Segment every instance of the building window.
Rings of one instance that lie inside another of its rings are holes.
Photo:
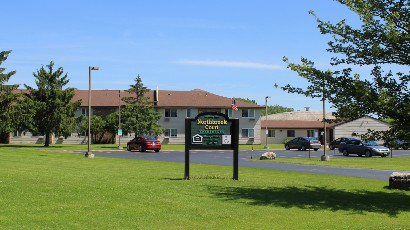
[[[315,132],[313,131],[315,130],[307,130],[307,137],[314,137]]]
[[[169,128],[171,129],[165,129],[165,131],[164,136],[167,137],[177,137],[177,129]]]
[[[243,130],[242,128],[242,137],[245,138],[253,138],[254,136],[254,129],[248,129],[244,128]]]
[[[242,112],[242,117],[249,118],[254,118],[255,116],[255,110],[253,109],[243,109]]]
[[[225,114],[229,117],[231,118],[232,116],[232,109],[225,109]]]
[[[191,117],[191,109],[187,109],[186,112],[186,117],[189,118]]]
[[[87,117],[88,117],[88,109],[86,108],[82,108],[81,110],[81,114]]]
[[[295,130],[287,130],[287,137],[295,137]]]
[[[275,130],[273,129],[268,129],[267,137],[275,137]]]
[[[177,117],[177,110],[175,109],[165,109],[165,117]]]

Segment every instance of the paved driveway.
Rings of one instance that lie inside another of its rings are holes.
[[[327,174],[360,177],[387,181],[393,170],[381,170],[361,169],[319,166],[279,163],[272,161],[249,161],[253,158],[259,158],[266,150],[260,150],[256,151],[239,151],[239,171],[241,167],[260,168],[277,170],[292,171],[320,174]],[[100,156],[107,157],[133,159],[161,161],[174,162],[185,162],[185,153],[180,151],[160,151],[159,153],[151,152],[104,151],[93,151],[96,157]],[[204,151],[190,150],[190,162],[192,163],[231,166],[233,165],[233,151]],[[284,150],[274,150],[278,157],[281,158],[303,157],[308,158],[310,153],[311,158],[319,159],[323,152],[324,151],[310,151]],[[410,156],[410,150],[406,151],[402,150],[393,150],[393,157],[406,156]],[[336,151],[327,151],[327,153],[331,158],[336,157],[344,157]],[[181,177],[184,172],[183,166],[181,169]],[[79,155],[86,153],[78,151]],[[352,158],[357,156],[348,156]]]

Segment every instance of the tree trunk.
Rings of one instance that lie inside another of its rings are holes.
[[[50,134],[48,131],[45,136],[45,144],[44,145],[45,147],[49,147],[50,141]]]
[[[4,132],[0,133],[0,143],[9,144],[10,142],[10,134],[5,132],[3,133]]]

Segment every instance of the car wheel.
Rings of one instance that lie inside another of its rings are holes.
[[[131,151],[131,149],[130,145],[127,145],[127,151]]]
[[[161,150],[157,149],[156,148],[155,152],[159,152]]]
[[[371,157],[372,155],[370,151],[368,150],[365,151],[365,156],[367,157]]]
[[[138,148],[139,152],[142,152],[142,146],[139,146]]]
[[[315,148],[314,151],[318,151],[318,148]]]
[[[344,148],[343,152],[343,156],[349,156],[349,154],[346,148],[345,150]]]
[[[334,146],[331,144],[330,146],[329,144],[329,149],[332,150],[334,150]]]
[[[306,151],[306,148],[303,144],[301,148],[302,151]]]
[[[402,146],[403,150],[408,150],[408,145],[404,145]]]
[[[291,150],[290,149],[289,145],[285,145],[285,149],[287,150]]]

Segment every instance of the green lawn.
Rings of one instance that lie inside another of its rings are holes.
[[[78,154],[60,153],[61,149],[37,150],[37,147],[25,148],[7,147],[1,146],[0,154],[0,229],[409,229],[410,209],[410,192],[386,189],[387,181],[338,176],[308,174],[259,169],[239,168],[239,181],[232,180],[232,167],[191,164],[192,181],[182,180],[184,169],[183,163],[156,162],[98,157],[93,159],[88,159]]]
[[[406,171],[410,171],[410,157],[392,157],[394,158],[387,157],[383,158],[376,156],[378,157],[365,158],[367,157],[333,157],[330,155],[330,161],[321,161],[321,157],[303,158],[281,158],[279,157],[274,160],[268,160],[262,161],[266,163],[275,162],[298,164],[314,165],[325,166],[340,167],[355,168],[361,168],[374,169],[389,170]],[[252,159],[252,161],[261,161],[258,159]]]
[[[57,149],[74,150],[88,150],[88,144],[52,144],[49,148]],[[39,149],[43,149],[43,144],[0,144],[0,148],[3,147],[7,148],[13,147],[11,148],[21,147]],[[118,150],[118,144],[91,144],[91,150]],[[185,150],[185,146],[181,144],[164,144],[161,146],[162,150],[174,150],[183,151]],[[239,145],[240,150],[260,150],[264,149],[264,144],[260,144],[256,145]],[[270,144],[268,149],[284,149],[283,144]],[[126,148],[126,143],[122,143],[121,146],[125,151]]]

